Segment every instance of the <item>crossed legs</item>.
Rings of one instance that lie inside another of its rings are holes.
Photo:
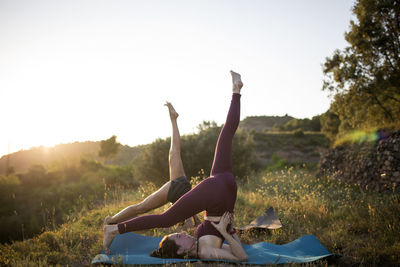
[[[168,107],[170,117],[172,126],[171,144],[169,152],[169,165],[170,181],[169,181],[156,191],[150,195],[141,202],[137,204],[131,205],[124,209],[119,212],[113,216],[109,216],[105,218],[105,224],[113,224],[125,221],[125,220],[130,219],[140,214],[144,213],[162,206],[168,202],[167,198],[169,189],[171,184],[171,181],[175,179],[185,175],[183,164],[181,158],[181,142],[180,135],[177,123],[177,119],[179,115],[175,110],[171,103],[168,102],[164,105]]]

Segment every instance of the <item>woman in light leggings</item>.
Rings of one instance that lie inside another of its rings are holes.
[[[116,224],[133,218],[139,215],[160,207],[169,202],[174,203],[182,196],[191,189],[191,185],[185,174],[181,157],[181,139],[177,123],[177,119],[179,115],[175,110],[171,103],[168,102],[164,105],[168,107],[172,128],[171,143],[169,153],[169,174],[170,180],[155,192],[150,195],[141,202],[137,204],[131,205],[122,210],[113,216],[107,216],[105,219],[105,225]],[[184,221],[184,228],[200,224],[200,221],[195,214],[192,222],[190,217]]]
[[[196,232],[197,240],[194,238],[183,233],[178,233],[167,236],[163,239],[171,240],[176,244],[176,255],[188,255],[193,257],[206,258],[212,259],[247,260],[247,256],[241,245],[239,240],[232,227],[233,217],[233,212],[237,194],[237,187],[235,179],[232,172],[232,141],[240,120],[240,92],[243,85],[239,74],[231,71],[233,86],[233,93],[231,103],[225,124],[222,128],[218,139],[210,176],[204,180],[195,187],[181,197],[178,201],[162,214],[141,216],[115,225],[104,226],[104,250],[109,253],[109,246],[116,235],[128,232],[156,228],[164,228],[169,227],[202,211],[206,210],[206,219],[198,227]],[[229,245],[222,244],[225,239]],[[164,256],[163,248],[160,256]]]

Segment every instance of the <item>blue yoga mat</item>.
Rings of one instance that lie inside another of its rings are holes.
[[[327,249],[321,244],[315,236],[310,235],[306,235],[287,244],[282,245],[278,245],[262,242],[250,245],[242,245],[249,257],[247,264],[302,263],[314,261],[331,255]],[[193,261],[197,261],[200,259],[165,259],[148,256],[152,251],[157,248],[162,237],[153,237],[145,236],[133,233],[127,233],[116,236],[110,248],[110,255],[104,254],[99,254],[93,259],[92,264],[101,263],[106,263],[137,264],[162,264]],[[235,262],[227,260],[209,260],[201,259],[204,261],[214,261]]]

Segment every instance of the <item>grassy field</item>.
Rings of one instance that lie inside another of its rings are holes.
[[[328,265],[341,266],[391,266],[400,265],[400,194],[381,194],[373,192],[362,192],[359,188],[325,178],[316,178],[313,172],[291,168],[280,171],[256,175],[239,184],[238,197],[236,205],[236,225],[246,225],[270,206],[274,207],[283,225],[281,229],[265,233],[245,233],[240,236],[245,244],[262,241],[280,244],[286,243],[307,234],[315,235],[330,252],[343,256],[330,262],[325,260],[309,264],[306,266],[324,266]],[[138,201],[156,189],[154,185],[148,184],[140,187],[136,192],[127,192],[116,190],[108,192],[109,198],[115,200],[92,210],[83,210],[78,214],[70,216],[68,220],[54,231],[47,231],[31,239],[0,246],[0,265],[21,266],[46,266],[50,265],[73,266],[89,265],[92,258],[102,250],[102,226],[104,217],[117,211],[130,203]],[[140,233],[147,235],[162,235],[177,229],[156,229]],[[160,212],[167,207],[162,207],[154,213]],[[189,266],[198,266],[203,264],[193,263]]]
[[[316,163],[320,161],[320,153],[328,148],[330,144],[329,139],[324,134],[316,132],[306,132],[299,136],[297,136],[295,132],[277,132],[270,131],[266,132],[252,132],[254,140],[257,145],[256,148],[258,159],[263,165],[271,165],[271,157],[278,155],[288,161],[293,163],[297,162],[302,163],[306,162],[311,163],[311,162]]]

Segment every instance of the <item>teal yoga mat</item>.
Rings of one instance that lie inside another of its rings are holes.
[[[331,255],[327,249],[321,244],[315,236],[309,235],[304,236],[284,245],[278,245],[262,242],[250,245],[242,245],[249,257],[247,264],[263,264],[286,263],[302,263],[314,261]],[[144,265],[147,264],[161,264],[182,262],[189,261],[197,261],[200,259],[164,259],[148,256],[152,251],[157,248],[162,237],[152,237],[131,233],[127,233],[116,236],[110,248],[111,252],[110,255],[100,254],[94,257],[92,264],[101,263],[115,263]],[[209,260],[201,259],[204,261],[218,261],[216,260]],[[225,262],[233,262],[228,260],[221,260]]]

